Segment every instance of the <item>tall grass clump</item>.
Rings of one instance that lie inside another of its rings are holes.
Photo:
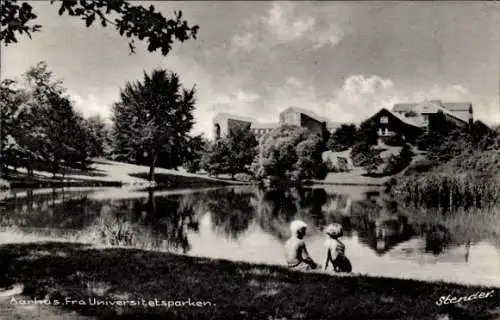
[[[443,209],[462,208],[484,208],[500,202],[500,184],[499,180],[493,177],[469,172],[452,174],[439,172],[431,172],[424,175],[413,175],[400,177],[396,185],[391,190],[395,197],[406,205],[411,205]]]
[[[444,226],[452,237],[452,241],[456,243],[478,242],[487,239],[494,239],[498,241],[500,234],[500,207],[499,205],[481,209],[477,208],[471,208],[467,209],[461,208],[457,208],[453,210],[453,214],[442,214],[435,208],[422,208],[408,207],[400,208],[411,217],[411,222],[416,225],[425,225]]]

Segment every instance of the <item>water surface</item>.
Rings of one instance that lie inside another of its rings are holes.
[[[12,191],[4,201],[6,205],[0,216],[0,242],[58,240],[84,241],[102,245],[119,245],[156,250],[169,251],[190,255],[260,263],[284,265],[283,244],[289,236],[288,224],[294,219],[303,219],[310,227],[306,240],[310,254],[319,263],[324,264],[324,236],[321,231],[327,223],[340,222],[346,231],[343,240],[346,245],[346,254],[352,263],[354,272],[377,276],[398,277],[426,280],[441,280],[461,283],[500,286],[500,243],[498,233],[488,231],[493,226],[465,225],[459,229],[450,227],[444,217],[441,224],[437,218],[429,224],[408,215],[390,211],[380,206],[379,189],[364,187],[329,187],[264,191],[255,187],[246,186],[195,190],[139,191],[117,188],[65,190]]]

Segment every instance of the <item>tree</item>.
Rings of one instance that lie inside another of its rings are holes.
[[[343,151],[348,149],[353,146],[356,141],[357,129],[354,124],[343,124],[338,128],[336,129],[330,137],[327,143],[327,148],[335,152]]]
[[[389,157],[387,165],[384,170],[385,173],[390,175],[398,173],[405,169],[411,162],[414,155],[409,144],[404,144],[400,152],[397,156],[392,155]]]
[[[312,136],[307,139],[302,141],[297,145],[296,150],[298,160],[294,167],[296,167],[295,178],[296,180],[311,178],[311,177],[324,179],[328,171],[326,164],[327,163],[323,163],[322,156],[322,151],[323,151],[321,139],[317,136]]]
[[[157,69],[149,75],[145,73],[143,81],[129,82],[121,92],[121,99],[113,107],[112,118],[114,125],[113,131],[116,151],[122,158],[132,162],[141,163],[146,163],[150,166],[149,177],[150,182],[154,180],[154,171],[158,161],[161,160],[163,166],[167,168],[175,168],[184,162],[188,149],[188,143],[191,138],[189,134],[194,124],[193,112],[195,105],[195,88],[189,89],[183,88],[178,75],[167,70]]]
[[[258,144],[256,137],[252,132],[249,127],[235,127],[230,130],[227,136],[217,140],[207,154],[203,162],[205,170],[211,174],[230,173],[233,179],[235,174],[247,171],[248,166],[250,166],[254,160],[257,154],[256,148]]]
[[[18,114],[18,130],[13,134],[18,148],[18,158],[27,168],[29,173],[32,173],[33,166],[50,166],[54,176],[61,163],[72,165],[77,162],[85,163],[85,149],[83,128],[81,124],[81,116],[76,113],[60,81],[54,79],[45,62],[41,62],[30,68],[24,75],[26,86],[25,90],[27,99]]]
[[[249,127],[235,127],[230,130],[226,138],[229,151],[227,155],[228,159],[229,171],[233,178],[236,173],[246,172],[247,167],[251,165],[257,154],[256,146],[259,144],[255,136]]]
[[[162,55],[166,55],[171,51],[174,40],[183,42],[192,38],[195,40],[199,26],[189,26],[187,21],[182,19],[182,11],[175,13],[175,18],[167,19],[152,6],[146,8],[140,5],[132,5],[129,1],[121,0],[79,0],[67,0],[61,1],[51,0],[51,5],[59,1],[60,5],[58,12],[61,17],[66,12],[69,16],[78,17],[85,21],[86,27],[90,27],[97,18],[103,27],[107,27],[108,24],[113,25],[120,34],[130,39],[129,47],[132,54],[135,48],[134,43],[135,39],[148,41],[148,51],[152,52],[161,49]],[[30,39],[32,33],[39,32],[43,26],[37,24],[31,25],[37,18],[30,3],[13,0],[0,0],[1,13],[0,18],[1,29],[0,34],[0,41],[7,45],[17,42],[17,35],[26,34]]]
[[[189,145],[188,154],[185,161],[183,165],[189,173],[194,173],[198,172],[202,168],[201,163],[203,155],[207,152],[209,144],[208,140],[203,137],[203,135],[199,135],[194,137],[190,140]]]
[[[370,174],[374,173],[383,162],[379,151],[375,150],[375,148],[371,145],[365,141],[359,142],[355,145],[353,147],[351,151],[351,157],[353,161],[354,165],[364,167],[366,171]]]
[[[203,155],[200,163],[201,167],[211,175],[216,176],[222,173],[229,172],[229,168],[228,157],[226,156],[229,152],[228,140],[224,139],[219,139],[208,146],[207,151]]]
[[[8,79],[5,79],[0,82],[0,178],[3,174],[4,165],[9,164],[15,167],[19,165],[18,159],[21,148],[16,138],[24,133],[20,131],[19,114],[23,106],[27,102],[28,97],[25,91],[20,87],[16,81]]]
[[[86,135],[86,143],[89,157],[100,157],[104,155],[109,147],[109,140],[108,142],[109,131],[103,118],[99,116],[93,116],[83,120],[82,125],[85,131]]]
[[[377,127],[376,123],[373,120],[369,119],[361,123],[357,133],[357,142],[365,142],[370,145],[376,145],[378,140],[378,136]]]
[[[321,156],[322,152],[322,142],[320,138],[307,129],[294,126],[285,125],[275,129],[265,136],[260,146],[258,159],[259,163],[257,167],[257,177],[262,178],[268,176],[274,176],[289,179],[295,179],[316,178],[319,172],[324,170]]]

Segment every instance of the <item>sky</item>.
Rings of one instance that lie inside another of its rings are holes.
[[[184,86],[197,89],[194,133],[205,132],[210,138],[212,131],[212,117],[220,111],[250,117],[263,122],[277,121],[279,112],[290,106],[306,108],[335,122],[359,122],[384,107],[391,108],[396,102],[418,102],[425,99],[449,102],[468,101],[473,102],[475,117],[489,124],[500,124],[500,4],[493,2],[291,2],[169,1],[139,2],[148,6],[152,4],[167,17],[173,17],[174,10],[182,10],[184,18],[200,27],[197,39],[175,44],[169,56],[148,52],[144,43],[136,42],[136,54],[130,55],[127,40],[111,27],[104,28],[98,23],[88,29],[79,18],[57,15],[58,7],[46,1],[31,1],[32,6],[38,15],[37,23],[43,25],[42,31],[33,35],[32,39],[21,37],[18,43],[1,49],[1,78],[17,78],[38,61],[46,61],[56,78],[61,79],[71,96],[77,109],[87,116],[98,114],[109,118],[112,103],[118,101],[120,89],[128,82],[142,79],[144,71],[149,72],[156,68],[166,68],[178,74]]]

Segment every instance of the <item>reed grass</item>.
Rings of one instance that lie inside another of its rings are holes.
[[[455,174],[438,172],[431,172],[424,175],[413,175],[400,177],[396,185],[392,187],[392,192],[395,197],[407,205],[412,204],[427,207],[431,207],[448,210],[455,208],[471,208],[469,207],[484,208],[500,202],[500,181],[497,177],[468,172]]]
[[[500,236],[500,206],[494,206],[487,208],[471,208],[467,209],[463,208],[457,208],[452,211],[445,213],[435,208],[417,208],[413,206],[411,207],[404,207],[399,209],[410,217],[411,223],[418,225],[437,225],[444,226],[452,237],[455,243],[460,243],[475,242],[490,239],[498,240]]]

